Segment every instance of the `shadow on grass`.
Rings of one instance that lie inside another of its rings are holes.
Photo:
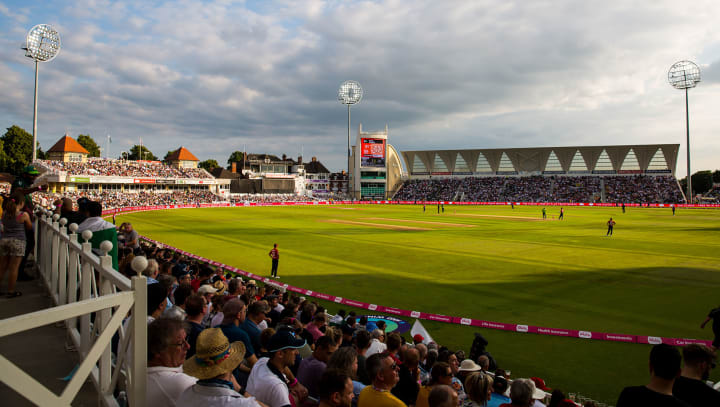
[[[287,275],[293,284],[326,293],[403,309],[418,310],[456,316],[466,316],[493,321],[565,328],[585,329],[617,333],[654,334],[708,338],[712,335],[709,330],[701,331],[698,326],[708,309],[716,304],[699,304],[693,298],[711,298],[720,283],[717,271],[704,269],[646,268],[645,269],[599,270],[577,276],[545,274],[534,276],[531,280],[506,283],[489,283],[457,284],[438,277],[438,281],[430,284],[420,280],[353,274],[332,276]],[[469,352],[474,332],[480,332],[490,343],[488,348],[501,367],[512,371],[514,378],[540,376],[552,387],[584,395],[613,406],[624,386],[646,384],[648,379],[647,364],[650,346],[643,345],[528,334],[427,321],[421,321],[434,340],[454,350],[461,349]],[[685,274],[697,279],[706,279],[716,282],[701,294],[693,287],[678,287],[659,281],[651,287],[639,289],[633,280],[639,275],[661,277],[668,274],[675,275]],[[323,302],[332,313],[342,308],[349,312],[354,308]],[[354,309],[360,315],[377,313],[359,309]],[[619,286],[611,295],[608,284]],[[716,372],[713,379],[720,380],[720,374]],[[411,325],[415,319],[405,318]],[[627,275],[623,280],[617,275]]]
[[[512,282],[455,282],[444,279],[440,273],[435,282],[403,276],[345,273],[341,275],[299,275],[290,271],[283,276],[291,284],[327,294],[404,309],[509,323],[515,323],[560,328],[590,330],[625,334],[682,337],[703,337],[711,334],[699,330],[695,320],[702,320],[709,309],[717,305],[709,300],[704,303],[697,298],[713,298],[720,286],[720,273],[710,269],[693,269],[664,267],[602,270],[587,272],[565,272],[554,274],[525,275]]]

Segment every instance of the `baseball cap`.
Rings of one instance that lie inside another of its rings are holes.
[[[295,338],[291,330],[285,329],[281,329],[273,335],[270,339],[268,347],[269,352],[272,353],[287,349],[298,349],[304,347],[307,342],[303,339]]]
[[[32,165],[29,165],[25,167],[24,166],[23,173],[31,175],[39,175],[39,172],[36,167]]]
[[[538,377],[532,377],[530,378],[534,383],[536,387],[536,388],[547,392],[551,392],[552,388],[547,387],[543,379],[542,379]]]

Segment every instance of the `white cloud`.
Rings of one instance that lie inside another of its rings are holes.
[[[27,9],[21,8],[16,10],[12,10],[2,3],[0,3],[0,14],[1,14],[19,23],[24,24],[28,21],[27,13]]]
[[[41,114],[43,146],[53,144],[70,122],[77,132],[101,135],[110,127],[114,140],[136,140],[140,134],[157,155],[183,144],[202,159],[213,158],[224,164],[229,153],[247,144],[249,150],[294,156],[301,145],[335,171],[345,166],[345,109],[336,100],[337,86],[345,79],[360,80],[365,90],[364,100],[352,110],[354,130],[360,121],[368,129],[390,128],[391,143],[401,150],[517,146],[675,142],[684,144],[683,96],[667,84],[667,70],[675,60],[692,59],[702,66],[704,81],[691,94],[692,135],[697,168],[714,168],[720,147],[713,136],[720,130],[713,119],[718,103],[720,30],[714,20],[720,6],[708,0],[697,1],[692,9],[678,8],[672,1],[657,1],[639,5],[618,0],[605,2],[548,1],[530,2],[490,0],[455,2],[385,0],[348,2],[314,0],[305,2],[283,0],[257,3],[251,9],[235,1],[143,3],[84,0],[67,4],[57,17],[64,47],[57,59],[41,66]],[[6,126],[31,121],[31,86],[16,86],[32,80],[29,66],[17,64],[22,57],[0,49],[0,91],[4,91]],[[18,24],[2,25],[0,38],[17,36]],[[27,15],[27,11],[0,5],[1,15]],[[682,153],[677,174],[684,174]]]

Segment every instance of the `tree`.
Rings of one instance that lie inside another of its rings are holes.
[[[208,171],[211,171],[212,169],[220,167],[218,163],[215,159],[209,159],[199,163],[199,167],[204,169]]]
[[[714,183],[720,183],[720,170],[715,170],[712,175],[712,179]]]
[[[154,155],[150,151],[146,146],[134,145],[130,150],[130,154],[128,158],[130,160],[148,160],[155,161],[159,159]]]
[[[7,158],[6,157],[4,150],[4,142],[1,138],[0,141],[0,171],[5,171]]]
[[[36,152],[37,159],[41,160],[45,160],[48,159],[48,154],[41,149],[39,144],[38,142],[37,154]]]
[[[702,194],[712,189],[713,183],[712,176],[712,172],[708,170],[704,171],[699,171],[692,175],[691,180],[694,194]]]
[[[29,164],[32,159],[32,152],[33,136],[18,126],[14,125],[8,129],[6,133],[0,138],[3,142],[4,165],[2,170],[16,174],[20,174],[23,168]]]
[[[88,157],[100,157],[100,149],[94,139],[89,135],[80,134],[77,138],[77,142],[89,152]]]
[[[244,156],[243,152],[239,151],[234,151],[230,156],[227,161],[228,164],[227,169],[231,169],[232,168],[232,164],[233,162],[242,163],[243,161]]]

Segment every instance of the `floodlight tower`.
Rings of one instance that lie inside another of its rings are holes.
[[[59,52],[61,47],[61,41],[58,33],[51,25],[41,24],[33,27],[28,33],[26,39],[26,45],[22,49],[26,51],[26,56],[33,59],[35,63],[35,77],[34,100],[33,127],[33,146],[32,161],[36,160],[37,150],[37,113],[38,91],[38,62],[48,62],[55,58]]]
[[[360,84],[353,80],[349,80],[342,83],[338,91],[338,100],[343,104],[347,105],[348,117],[347,147],[348,169],[348,192],[354,199],[354,194],[351,194],[350,169],[351,163],[350,131],[350,109],[351,105],[359,103],[361,101],[363,94],[363,90]]]
[[[700,82],[700,71],[698,66],[691,61],[683,60],[672,65],[668,73],[668,81],[672,87],[685,91],[686,107],[686,124],[687,146],[687,194],[686,199],[688,204],[692,202],[692,189],[691,174],[689,120],[688,95],[688,89],[693,88]]]

